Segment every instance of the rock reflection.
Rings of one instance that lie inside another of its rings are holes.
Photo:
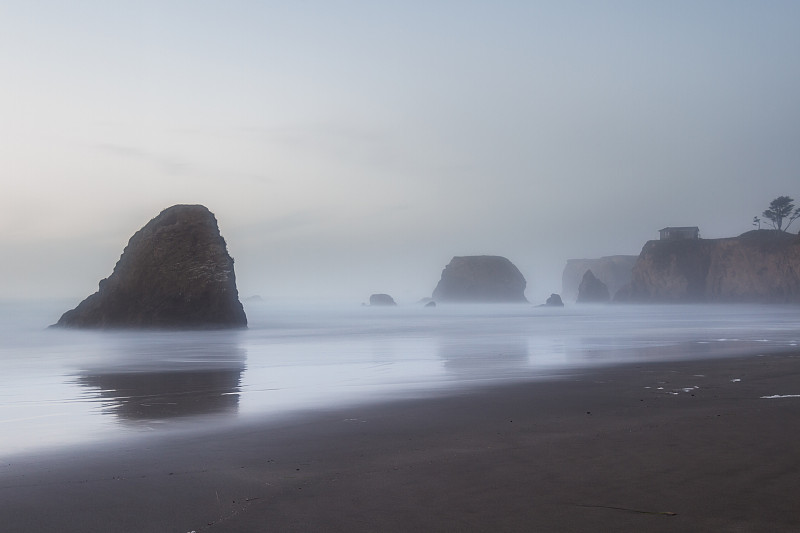
[[[238,411],[239,395],[242,374],[245,369],[246,354],[244,349],[240,347],[235,334],[213,333],[160,333],[154,336],[119,335],[107,361],[80,372],[76,382],[88,389],[92,397],[102,403],[103,412],[113,414],[122,420],[163,419],[213,414],[234,414]]]
[[[484,339],[459,339],[441,338],[439,346],[439,355],[444,361],[445,370],[456,375],[461,379],[482,379],[489,376],[496,377],[506,377],[518,374],[529,368],[529,350],[527,340],[523,338],[498,340]]]
[[[694,340],[655,338],[644,338],[633,340],[610,339],[599,337],[580,337],[567,344],[565,352],[567,361],[574,366],[588,366],[663,361],[673,361],[705,359],[779,351],[783,348],[780,344],[769,345],[763,342],[722,339],[714,340]]]

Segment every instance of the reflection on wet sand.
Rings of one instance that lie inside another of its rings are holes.
[[[108,362],[80,372],[76,381],[102,404],[103,412],[113,414],[122,420],[147,420],[213,414],[235,414],[238,409],[241,376],[246,367],[246,354],[234,337],[207,336],[203,334],[191,335],[187,337],[168,336],[141,340],[127,335],[110,356]]]
[[[445,370],[461,378],[478,379],[490,376],[496,377],[520,372],[525,370],[529,362],[529,348],[525,338],[496,340],[486,339],[449,339],[443,336],[439,342],[439,357],[443,358]]]
[[[81,385],[97,390],[96,392],[104,401],[105,410],[123,419],[135,420],[168,418],[204,414],[236,413],[238,406],[238,396],[241,374],[244,368],[237,370],[189,371],[185,372],[98,374],[81,376],[78,381]]]
[[[617,364],[662,361],[675,361],[699,359],[709,359],[757,353],[779,352],[785,350],[784,345],[753,341],[746,341],[734,339],[697,340],[674,343],[652,339],[641,340],[639,345],[620,347],[619,340],[594,337],[581,337],[566,345],[565,353],[567,361],[574,366],[593,366],[599,364]]]

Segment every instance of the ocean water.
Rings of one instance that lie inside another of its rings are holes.
[[[246,306],[250,327],[242,331],[92,331],[48,329],[70,305],[63,302],[29,303],[1,302],[0,313],[0,457],[18,453],[103,442],[110,439],[138,438],[212,424],[243,423],[254,417],[285,416],[361,402],[424,396],[504,382],[550,378],[580,369],[624,363],[718,357],[796,350],[800,341],[800,306],[737,306],[569,306],[558,309],[521,305],[407,306],[380,308],[355,306],[258,304]]]

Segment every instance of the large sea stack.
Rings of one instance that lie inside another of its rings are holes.
[[[465,256],[453,258],[443,271],[439,282],[432,295],[434,300],[445,302],[489,302],[493,303],[508,302],[527,302],[524,294],[526,286],[526,280],[514,264],[504,257],[496,256]]]
[[[644,302],[731,302],[800,303],[800,236],[773,230],[753,230],[734,238],[714,239],[660,240],[646,243],[634,267],[628,300]]]
[[[132,236],[110,276],[99,283],[99,290],[85,299],[74,309],[63,314],[56,326],[90,328],[233,328],[246,327],[247,319],[239,299],[235,279],[233,259],[228,254],[225,241],[220,234],[215,216],[203,205],[177,205],[166,209]]]

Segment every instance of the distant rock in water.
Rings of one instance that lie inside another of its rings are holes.
[[[615,255],[592,259],[569,259],[562,273],[562,290],[561,294],[564,300],[573,301],[577,299],[580,284],[586,271],[591,269],[596,278],[605,284],[612,295],[616,293],[622,288],[630,283],[632,275],[632,270],[638,258],[634,255]]]
[[[85,299],[74,309],[63,314],[56,326],[86,328],[227,328],[246,327],[247,321],[236,287],[233,260],[228,254],[225,241],[220,234],[216,218],[206,207],[199,205],[176,205],[163,211],[132,236],[110,276],[99,283],[99,290]]]
[[[443,271],[439,282],[433,293],[433,299],[442,302],[514,302],[527,303],[524,293],[526,286],[526,280],[514,264],[504,257],[496,256],[465,256],[453,258]]]
[[[369,301],[369,306],[396,306],[397,304],[391,296],[387,294],[371,294]]]
[[[431,308],[436,307],[437,303],[433,300],[429,300],[424,306],[424,307]]]
[[[800,236],[774,230],[753,230],[734,238],[649,241],[645,244],[634,268],[629,294],[629,301],[640,302],[743,302],[766,303],[800,303]]]
[[[605,303],[610,301],[610,294],[607,286],[595,276],[590,269],[584,275],[580,285],[577,300],[578,303]]]
[[[563,307],[564,305],[560,295],[553,293],[547,299],[544,306],[553,307]]]

